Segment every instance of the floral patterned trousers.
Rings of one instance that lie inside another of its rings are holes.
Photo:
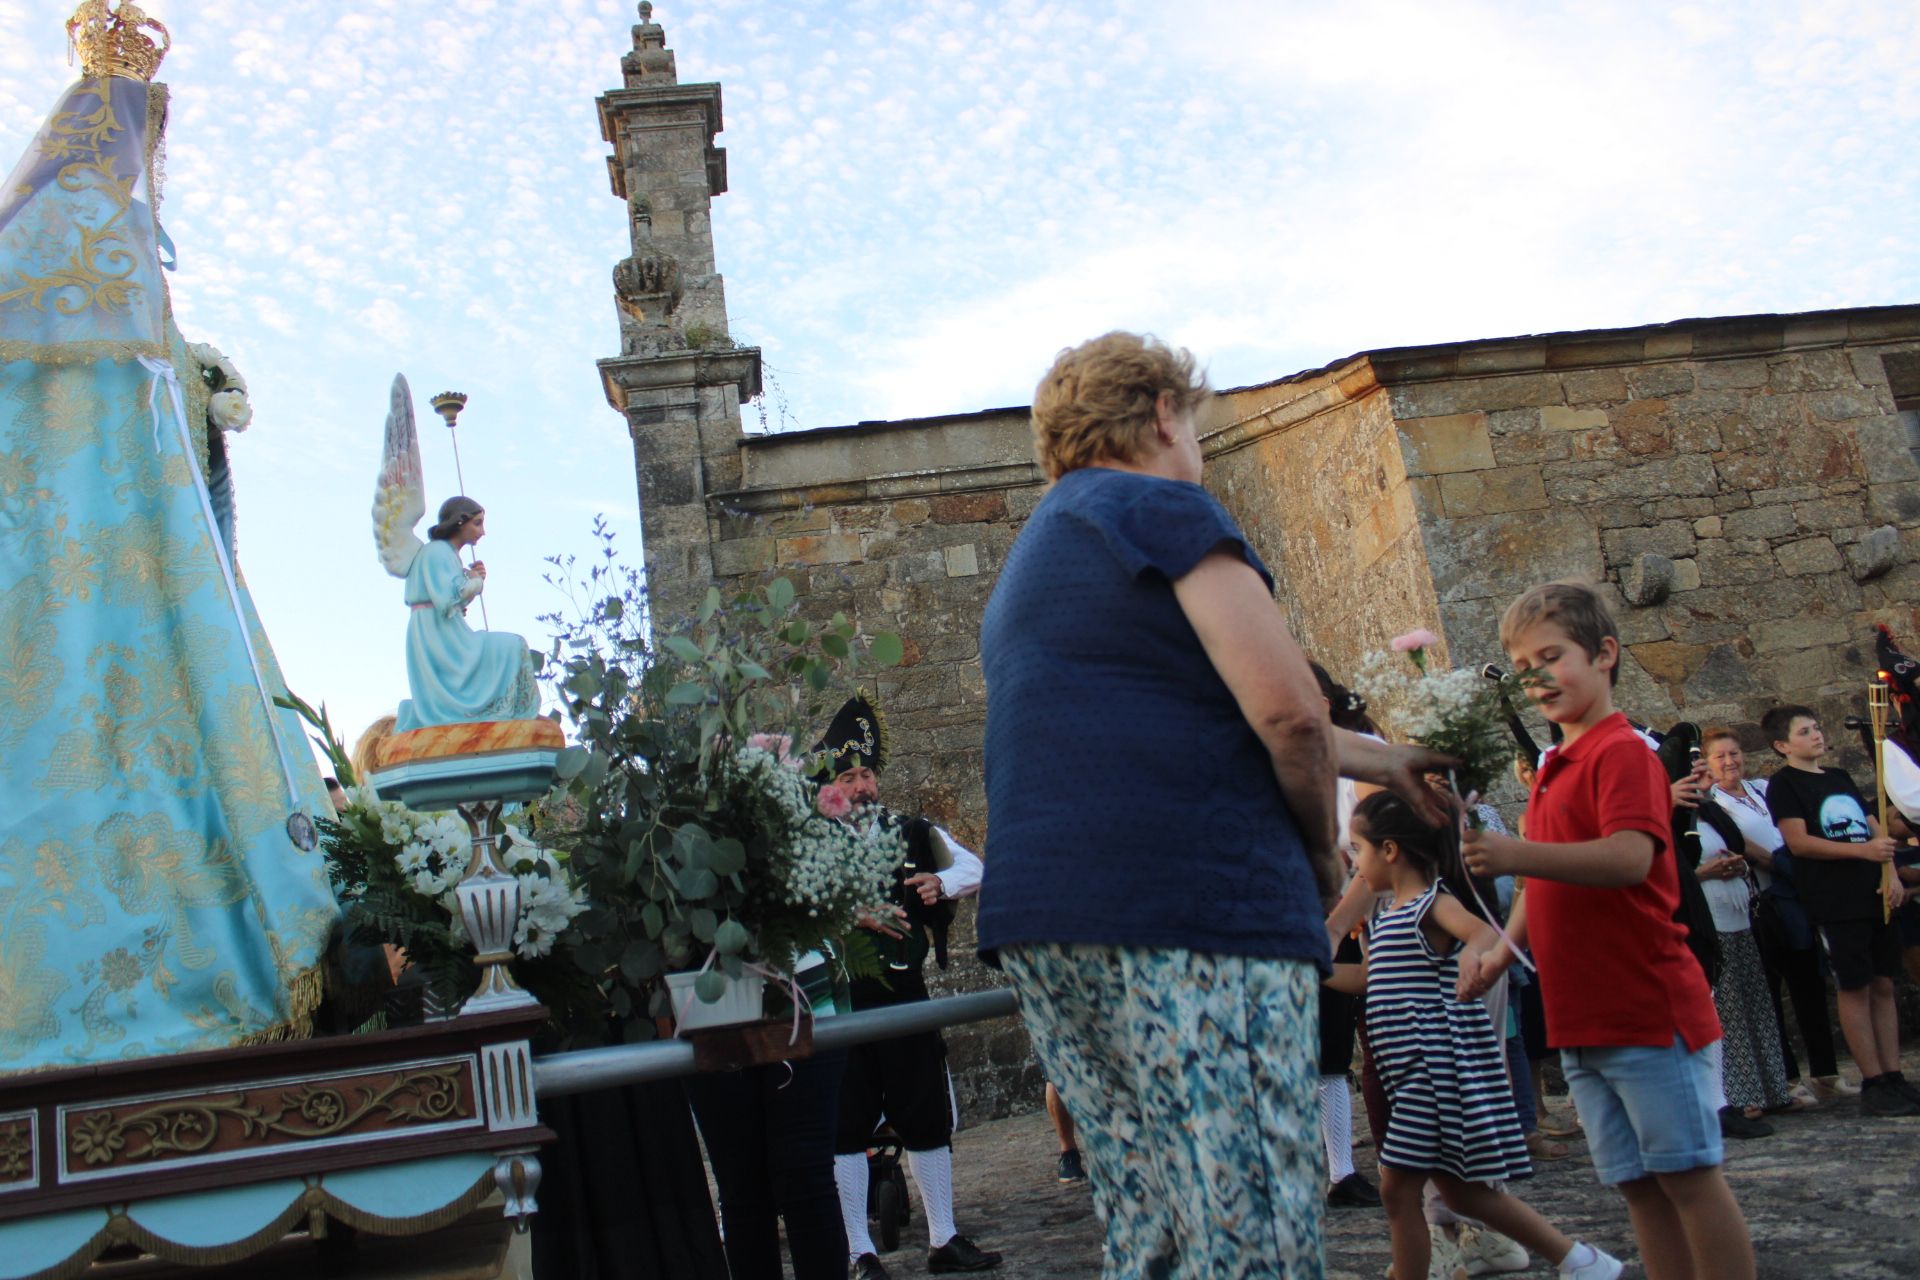
[[[1106,1227],[1104,1280],[1320,1280],[1324,1272],[1321,1226],[1324,1193],[1317,1106],[1317,972],[1312,964],[1170,950],[1085,945],[1021,944],[999,951],[1043,1067],[1078,1126],[1097,1210]]]

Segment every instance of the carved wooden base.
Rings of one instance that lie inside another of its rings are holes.
[[[535,1115],[529,1036],[545,1017],[537,1007],[481,1014],[401,1030],[113,1063],[0,1079],[0,1222],[48,1213],[469,1152],[510,1155],[523,1162],[521,1199],[529,1208],[538,1168],[529,1154],[552,1137]]]

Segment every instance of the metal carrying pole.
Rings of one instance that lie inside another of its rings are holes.
[[[690,1075],[696,1072],[694,1046],[684,1038],[563,1053],[534,1060],[537,1095],[542,1098]],[[999,989],[898,1005],[819,1019],[813,1022],[812,1039],[814,1053],[961,1024],[1010,1016],[1018,1012],[1013,990]]]
[[[434,409],[445,421],[450,433],[456,466],[456,476],[460,493],[465,496],[466,490],[457,439],[457,417],[468,401],[466,393],[447,391],[434,396],[430,403]],[[483,629],[491,630],[483,593],[479,601],[482,612]]]

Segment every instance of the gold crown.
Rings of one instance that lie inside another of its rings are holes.
[[[83,0],[66,25],[71,54],[78,52],[84,75],[91,77],[120,76],[150,82],[171,46],[171,36],[163,24],[148,17],[134,0],[120,0],[116,11],[110,0]],[[141,28],[156,30],[165,43],[157,44]]]

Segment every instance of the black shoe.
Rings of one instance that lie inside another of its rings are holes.
[[[1907,1117],[1920,1116],[1920,1103],[1911,1099],[1895,1085],[1881,1078],[1863,1082],[1860,1097],[1861,1112],[1864,1116],[1879,1117]]]
[[[1347,1175],[1330,1187],[1326,1199],[1327,1207],[1340,1208],[1344,1207],[1363,1208],[1380,1207],[1382,1200],[1376,1188],[1357,1171]]]
[[[1907,1081],[1903,1074],[1899,1070],[1883,1074],[1881,1079],[1907,1099],[1916,1103],[1920,1103],[1920,1088]]]
[[[956,1234],[943,1245],[928,1253],[928,1270],[934,1274],[986,1271],[999,1266],[1002,1260],[1001,1253],[982,1251],[964,1236]]]
[[[1720,1133],[1726,1138],[1743,1140],[1771,1136],[1774,1132],[1773,1126],[1762,1121],[1746,1117],[1738,1107],[1726,1107],[1719,1112]]]
[[[850,1280],[890,1280],[889,1274],[875,1254],[867,1253],[859,1256],[853,1263]]]
[[[1085,1181],[1088,1177],[1083,1164],[1081,1154],[1075,1149],[1071,1149],[1058,1156],[1057,1179],[1062,1184]]]

